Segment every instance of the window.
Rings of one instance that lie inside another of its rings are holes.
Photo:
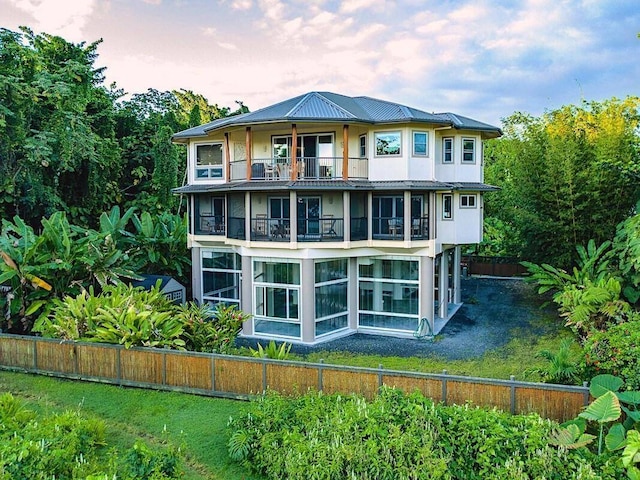
[[[443,194],[442,199],[442,220],[451,220],[453,212],[452,209],[452,202],[453,194]]]
[[[380,132],[375,134],[376,156],[397,156],[401,155],[401,132]]]
[[[463,152],[462,163],[475,163],[475,139],[469,138],[465,138],[462,140],[463,146]]]
[[[325,335],[348,327],[348,259],[337,259],[336,260],[320,261],[315,262],[315,337]]]
[[[359,147],[360,157],[362,158],[366,158],[367,154],[366,135],[361,135],[359,138]]]
[[[472,194],[474,195],[461,195],[460,198],[460,207],[463,208],[476,208],[476,195]]]
[[[201,254],[202,258],[202,301],[214,305],[219,303],[240,306],[241,276],[241,258],[238,254],[228,251],[219,251],[203,250]]]
[[[412,258],[406,259],[377,257],[359,259],[358,321],[360,327],[401,331],[416,331],[419,319],[419,261]]]
[[[285,337],[301,338],[301,334],[299,309],[300,301],[300,265],[296,263],[265,261],[254,261],[253,277],[255,298],[254,305],[254,333]]]
[[[200,145],[196,145],[196,179],[202,179],[223,178],[223,170],[222,166],[223,162],[223,148],[222,143],[213,143],[215,144]]]
[[[428,132],[423,132],[413,131],[413,156],[428,156]]]
[[[444,137],[442,145],[442,163],[453,163],[453,137]]]

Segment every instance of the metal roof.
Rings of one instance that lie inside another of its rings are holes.
[[[415,191],[458,191],[496,191],[498,187],[476,182],[464,182],[456,183],[432,181],[414,181],[410,180],[394,181],[339,180],[301,180],[297,181],[242,181],[210,185],[212,184],[193,184],[177,188],[172,191],[176,194],[210,193],[214,192],[221,193],[255,191],[296,190],[336,190],[340,191],[347,190],[402,191],[406,190]]]
[[[191,128],[177,133],[172,137],[175,142],[193,137],[204,136],[211,132],[229,127],[247,126],[265,123],[284,122],[331,122],[380,124],[414,122],[427,123],[437,126],[448,126],[458,129],[471,129],[485,132],[488,136],[495,137],[502,135],[501,130],[497,127],[453,113],[430,113],[395,103],[364,96],[350,97],[330,92],[310,92],[249,113],[218,119],[206,124]]]

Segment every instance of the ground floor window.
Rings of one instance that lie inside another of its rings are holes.
[[[301,338],[300,311],[300,264],[296,262],[262,260],[256,259],[253,263],[254,309],[254,333],[261,334],[297,338]]]
[[[419,319],[419,259],[411,259],[377,257],[359,259],[358,266],[358,285],[359,289],[358,318],[359,326],[372,328],[402,331],[416,331]]]
[[[315,334],[316,338],[348,327],[348,259],[335,259],[324,261],[316,261],[315,266]]]
[[[241,278],[241,256],[231,251],[201,250],[201,268],[202,301],[213,305],[220,303],[240,306]]]

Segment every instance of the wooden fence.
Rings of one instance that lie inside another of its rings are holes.
[[[479,256],[463,256],[461,263],[463,270],[466,266],[468,274],[479,275],[486,275],[502,277],[522,276],[528,273],[527,269],[519,263],[517,259],[510,257],[501,257]]]
[[[305,392],[310,389],[331,393],[354,393],[372,398],[382,385],[397,387],[408,393],[418,390],[431,399],[448,404],[462,404],[469,402],[476,405],[495,407],[513,414],[537,413],[543,417],[563,421],[573,418],[589,403],[589,391],[587,387],[556,385],[506,380],[490,379],[448,375],[387,370],[383,368],[362,368],[312,363],[146,348],[125,348],[119,345],[61,341],[36,337],[0,334],[0,369],[26,372],[127,386],[179,391],[203,395],[247,399],[268,389],[286,393]]]

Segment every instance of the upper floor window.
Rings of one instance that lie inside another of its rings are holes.
[[[361,135],[359,138],[359,150],[360,158],[366,158],[367,154],[367,148],[366,135]]]
[[[462,140],[463,144],[463,150],[462,163],[475,163],[475,139],[471,138],[465,138]]]
[[[475,193],[470,195],[460,195],[460,207],[463,208],[476,208],[477,204],[476,201],[476,197]]]
[[[397,156],[401,155],[401,132],[379,132],[375,134],[375,140],[376,156]]]
[[[443,194],[442,199],[442,220],[451,220],[453,217],[453,194]]]
[[[222,143],[211,143],[213,144],[196,145],[196,179],[200,179],[223,178],[223,147]]]
[[[453,163],[453,137],[446,137],[442,139],[442,163]]]
[[[413,131],[413,156],[428,156],[428,141],[429,137],[427,132]]]

